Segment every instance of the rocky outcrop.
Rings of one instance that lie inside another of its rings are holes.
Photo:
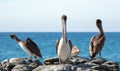
[[[0,70],[3,71],[31,71],[35,68],[43,64],[37,60],[30,61],[29,62],[27,58],[10,58],[12,59],[7,59],[1,62],[0,65]]]
[[[68,64],[60,64],[59,66],[58,61],[59,59],[55,57],[51,58],[49,58],[45,59],[44,63],[45,65],[40,66],[34,69],[33,71],[119,71],[119,67],[117,63],[103,59],[104,58],[99,58],[91,59],[80,57],[72,57],[69,62]]]
[[[99,58],[92,59],[81,57],[74,57],[70,58],[69,62],[66,64],[59,64],[59,59],[56,57],[52,57],[54,58],[48,58],[44,60],[44,64],[43,64],[37,60],[29,61],[25,58],[15,58],[7,59],[1,62],[0,65],[0,71],[119,71],[119,67],[117,63],[116,62],[105,60],[107,59]]]

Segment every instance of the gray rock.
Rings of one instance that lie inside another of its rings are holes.
[[[14,71],[32,71],[32,67],[26,66],[28,65],[17,65],[11,70]]]
[[[37,60],[33,60],[28,66],[32,67],[33,69],[43,64]]]
[[[16,65],[11,65],[13,64],[9,63],[9,59],[7,59],[1,62],[2,67],[2,71],[11,71],[11,69]]]
[[[27,64],[27,60],[29,59],[25,58],[11,58],[9,61],[9,63],[17,65],[15,64]]]
[[[71,64],[75,64],[76,65],[82,63],[82,64],[88,62],[90,60],[87,58],[80,57],[82,58],[78,57],[72,57],[70,58],[68,63]],[[48,58],[44,60],[44,64],[47,65],[55,65],[59,64],[59,58],[57,57],[51,57],[53,58]]]
[[[108,61],[103,58],[94,58],[94,59],[83,58],[83,57],[71,57],[69,61],[69,64],[68,64],[69,66],[68,66],[69,68],[67,68],[68,69],[72,71],[119,71],[119,67],[118,64],[114,62]],[[58,62],[59,61],[57,57],[53,57],[53,58],[47,58],[47,59],[46,58],[44,62],[46,65],[44,65],[44,67],[41,66],[35,69],[34,69],[34,71],[39,71],[40,69],[41,71],[49,71],[50,70],[51,71],[63,70],[64,71],[65,70],[64,67],[66,68],[67,66],[66,65],[67,65],[67,64],[63,67],[61,65],[56,65],[54,62]],[[58,67],[58,66],[61,66],[61,67]],[[58,63],[57,63],[58,64]],[[65,67],[66,66],[66,67]],[[37,69],[38,69],[38,70]]]
[[[44,64],[45,62],[44,66],[41,62],[38,61],[40,60],[35,60],[28,62],[29,61],[25,58],[15,58],[7,59],[1,62],[0,65],[0,70],[3,71],[119,71],[119,67],[118,63],[106,60],[102,58],[97,58],[91,59],[80,57],[71,57],[68,62],[68,64],[60,64],[59,66],[59,59],[56,57],[52,57],[54,58],[48,58],[44,60]]]
[[[32,62],[32,59],[30,63],[30,60],[29,62],[27,58],[10,58],[12,59],[7,59],[1,62],[2,67],[1,65],[2,69],[2,71],[12,71],[10,70],[15,71],[20,71],[18,70],[22,71],[20,70],[25,71],[29,71],[33,69],[38,67],[38,66],[42,65],[41,61],[40,63],[39,60],[33,60]]]
[[[71,71],[71,65],[67,64],[62,64],[58,65],[43,65],[38,67],[33,70],[34,71]]]
[[[77,66],[71,66],[71,70],[73,71],[77,70]]]
[[[15,66],[19,64],[26,64],[26,62],[24,58],[10,58],[12,59],[7,59],[1,62],[4,69],[5,67],[5,69],[8,68],[6,69],[11,69]]]
[[[85,69],[81,68],[77,68],[77,70],[75,71],[83,71]]]
[[[1,62],[3,68],[5,68],[9,62],[9,59],[7,59]]]
[[[70,64],[78,65],[79,64],[83,64],[89,61],[89,59],[88,58],[78,57],[71,57],[69,61]]]
[[[118,63],[116,63],[112,61],[107,61],[101,65],[106,66],[106,69],[107,67],[109,71],[119,71],[119,67]]]

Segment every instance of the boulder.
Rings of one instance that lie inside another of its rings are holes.
[[[22,64],[21,65],[17,65],[10,71],[32,71],[33,68],[29,66]]]
[[[59,64],[59,59],[56,57],[51,57],[53,58],[48,58],[44,60],[44,64],[43,65],[40,61],[39,63],[39,60],[34,60],[28,61],[27,58],[15,58],[7,59],[1,62],[0,65],[0,71],[119,71],[119,67],[118,63],[104,59],[105,58],[97,58],[91,59],[83,57],[71,57],[68,62],[69,63],[63,64]]]
[[[1,66],[0,67],[3,67],[1,69],[4,71],[30,71],[39,66],[43,64],[40,62],[38,61],[40,60],[34,60],[28,61],[28,59],[26,58],[10,58],[12,59],[7,59],[1,62]]]
[[[43,65],[38,67],[33,70],[34,71],[71,71],[71,65],[69,64],[62,64],[58,65]]]
[[[60,71],[58,70],[63,71],[119,71],[119,65],[115,62],[109,61],[103,58],[97,58],[91,59],[83,57],[71,57],[69,60],[68,64],[60,64],[59,66],[59,59],[56,57],[51,57],[53,58],[49,58],[45,59],[44,63],[46,64],[41,66],[40,66],[34,69],[33,71]]]
[[[102,64],[107,61],[108,60],[106,60],[103,58],[93,58],[95,59],[91,59],[90,62],[93,63],[98,64]]]

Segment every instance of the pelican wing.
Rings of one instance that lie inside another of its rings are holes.
[[[70,47],[70,51],[72,51],[72,46],[73,48],[72,41],[70,40],[68,40],[68,43]]]
[[[56,40],[56,54],[57,54],[59,42],[59,40]]]
[[[99,40],[98,38],[96,45],[95,46],[94,53],[96,56],[98,52],[99,53],[102,49],[104,44],[105,38],[103,35]]]
[[[34,54],[37,56],[41,57],[42,59],[42,56],[38,47],[35,42],[34,42],[29,38],[27,38],[26,41],[27,48]]]
[[[94,56],[93,57],[94,53],[94,40],[96,36],[93,36],[90,41],[89,48],[90,54],[89,54],[92,59]]]

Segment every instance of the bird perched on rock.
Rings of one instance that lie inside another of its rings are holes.
[[[62,23],[62,34],[61,38],[59,42],[59,45],[57,42],[58,47],[56,47],[56,51],[59,59],[59,63],[64,63],[68,62],[68,58],[69,60],[71,50],[69,44],[67,40],[67,36],[66,23],[67,17],[68,16],[64,15],[61,17]]]
[[[99,31],[98,35],[92,37],[90,41],[89,49],[90,53],[90,58],[93,58],[99,53],[101,59],[101,52],[104,45],[106,39],[104,33],[102,26],[102,21],[99,19],[96,20],[96,25]]]
[[[34,42],[29,38],[26,39],[26,41],[23,41],[19,39],[16,35],[12,34],[11,33],[10,37],[15,40],[17,41],[17,42],[26,53],[30,56],[29,59],[30,61],[33,55],[37,60],[37,57],[43,58],[42,57],[40,50],[35,42]]]

